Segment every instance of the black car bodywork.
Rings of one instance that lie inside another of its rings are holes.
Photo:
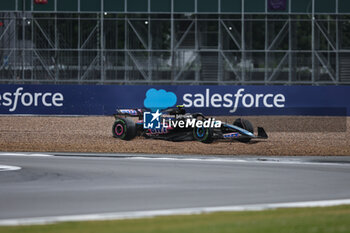
[[[142,136],[146,138],[160,139],[174,141],[191,141],[195,140],[205,143],[210,143],[216,140],[222,139],[231,140],[236,140],[242,142],[248,142],[252,139],[260,138],[263,139],[267,139],[268,137],[265,131],[262,127],[258,127],[258,135],[254,135],[254,130],[252,125],[248,120],[239,118],[235,120],[233,124],[222,122],[221,123],[220,127],[201,127],[195,124],[190,127],[179,127],[179,121],[202,122],[212,120],[200,113],[187,113],[181,105],[176,108],[170,108],[161,112],[160,120],[161,124],[160,127],[151,129],[144,128],[144,114],[150,112],[145,109],[118,109],[116,114],[114,114],[115,120],[112,129],[113,137],[125,140],[130,140],[138,136]],[[166,124],[171,121],[174,125]],[[218,121],[214,121],[211,126]]]

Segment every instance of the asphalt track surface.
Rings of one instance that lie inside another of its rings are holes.
[[[18,170],[0,171],[0,220],[9,219],[101,213],[158,210],[201,207],[242,205],[342,199],[350,199],[350,159],[340,157],[294,157],[289,159],[283,158],[236,157],[232,159],[213,157],[206,159],[201,157],[177,156],[163,158],[162,154],[151,158],[146,155],[138,155],[134,156],[126,155],[99,157],[93,154],[69,156],[65,154],[58,156],[24,156],[0,154],[0,165],[22,167]]]

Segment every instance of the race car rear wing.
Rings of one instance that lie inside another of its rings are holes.
[[[142,109],[117,109],[115,114],[112,115],[115,117],[115,118],[123,116],[126,117],[138,117],[141,121],[143,118],[143,114],[144,110]]]

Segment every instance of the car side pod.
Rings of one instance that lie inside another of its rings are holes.
[[[267,139],[268,137],[267,133],[265,132],[264,128],[260,127],[257,127],[258,131],[258,135],[257,138]]]

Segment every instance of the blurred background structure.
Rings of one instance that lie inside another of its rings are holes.
[[[0,3],[0,83],[92,84],[218,84],[305,85],[333,85],[350,84],[350,0],[344,0],[7,0]]]

